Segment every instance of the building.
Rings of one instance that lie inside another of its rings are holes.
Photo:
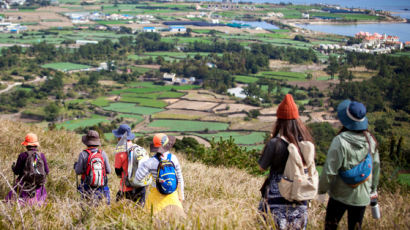
[[[143,30],[143,32],[155,32],[158,30],[154,27],[144,27]]]
[[[310,17],[309,13],[302,13],[302,18],[305,19],[309,19]]]
[[[176,74],[174,73],[164,73],[163,76],[163,80],[166,81],[175,82],[176,78]]]
[[[76,44],[79,45],[94,44],[98,44],[98,41],[88,40],[76,40]]]
[[[184,26],[170,26],[169,29],[170,32],[186,32],[186,27]]]

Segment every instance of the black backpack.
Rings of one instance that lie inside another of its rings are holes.
[[[28,154],[23,171],[23,175],[22,179],[23,185],[23,189],[27,191],[32,191],[36,189],[45,184],[46,178],[45,165],[43,160],[39,154],[35,151],[28,151],[27,154]]]

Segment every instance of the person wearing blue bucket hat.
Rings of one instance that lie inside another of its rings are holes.
[[[348,229],[361,229],[361,225],[363,220],[366,207],[370,204],[370,199],[377,198],[377,188],[379,179],[380,165],[379,154],[377,148],[377,141],[368,130],[368,120],[366,116],[366,107],[360,102],[348,100],[344,100],[337,106],[337,115],[342,125],[342,127],[337,136],[333,138],[331,145],[328,151],[325,164],[319,180],[319,194],[323,194],[328,193],[329,199],[326,211],[325,224],[325,229],[337,229],[339,223],[346,210],[348,213]]]
[[[138,186],[132,183],[133,182],[130,178],[138,167],[138,162],[144,159],[148,159],[148,155],[144,148],[143,148],[131,142],[135,138],[135,134],[131,132],[131,127],[126,124],[121,124],[118,129],[113,130],[112,132],[119,142],[117,145],[117,150],[115,156],[115,171],[117,176],[121,178],[120,183],[120,188],[116,196],[116,200],[118,201],[124,198],[131,200],[143,206],[145,199],[146,186]]]

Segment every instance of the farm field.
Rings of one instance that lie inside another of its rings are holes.
[[[115,102],[117,103],[112,103],[108,106],[102,108],[109,111],[113,111],[122,113],[139,114],[144,115],[148,115],[162,111],[164,111],[162,109],[150,107],[136,106],[135,104],[129,103]]]
[[[215,134],[193,134],[204,138],[208,140],[212,140],[214,137],[215,141],[217,141],[221,138],[224,140],[229,139],[232,137],[235,141],[235,143],[242,145],[252,145],[258,143],[262,143],[264,142],[265,134],[264,132],[252,132],[248,133],[244,132],[219,132]]]
[[[41,67],[45,68],[49,68],[61,71],[67,71],[74,70],[87,69],[92,67],[87,65],[78,64],[67,62],[58,62],[56,63],[51,63],[42,65]]]
[[[177,132],[194,131],[214,130],[216,131],[220,130],[224,130],[228,128],[229,124],[225,123],[217,122],[206,122],[198,121],[176,120],[154,120],[153,122],[149,124],[149,127],[160,128],[165,131],[179,131]]]
[[[109,122],[109,121],[106,117],[94,114],[94,115],[91,116],[91,118],[86,118],[74,120],[66,121],[62,123],[56,124],[57,128],[59,128],[63,127],[68,130],[74,130],[81,127],[87,127],[95,125],[101,122]]]
[[[106,97],[99,97],[97,98],[90,103],[92,104],[100,107],[109,106],[109,99],[108,101]]]
[[[256,77],[265,78],[269,78],[279,80],[298,81],[306,81],[306,75],[305,73],[293,72],[275,71],[263,71],[253,75]]]
[[[147,98],[133,97],[127,97],[121,96],[120,100],[121,102],[136,103],[141,106],[144,106],[158,108],[163,108],[168,105],[167,104],[166,102],[159,100],[151,99]]]
[[[241,75],[237,75],[235,76],[234,77],[236,82],[248,84],[249,83],[253,83],[258,81],[258,78],[254,77],[247,76]]]

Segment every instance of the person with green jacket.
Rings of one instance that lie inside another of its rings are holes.
[[[366,109],[363,104],[355,101],[345,100],[337,108],[338,117],[343,126],[338,135],[333,140],[329,149],[324,167],[319,182],[319,188],[318,193],[323,194],[328,193],[330,198],[327,207],[325,221],[325,229],[337,229],[339,222],[346,211],[348,212],[348,229],[360,229],[366,208],[370,203],[370,198],[377,196],[377,187],[379,179],[380,165],[379,154],[377,150],[377,143],[375,139],[368,130],[368,121],[366,117]],[[371,162],[368,167],[372,167],[370,176],[364,181],[354,185],[348,184],[342,178],[340,173],[353,168],[361,163],[368,155],[369,152],[371,157]]]

